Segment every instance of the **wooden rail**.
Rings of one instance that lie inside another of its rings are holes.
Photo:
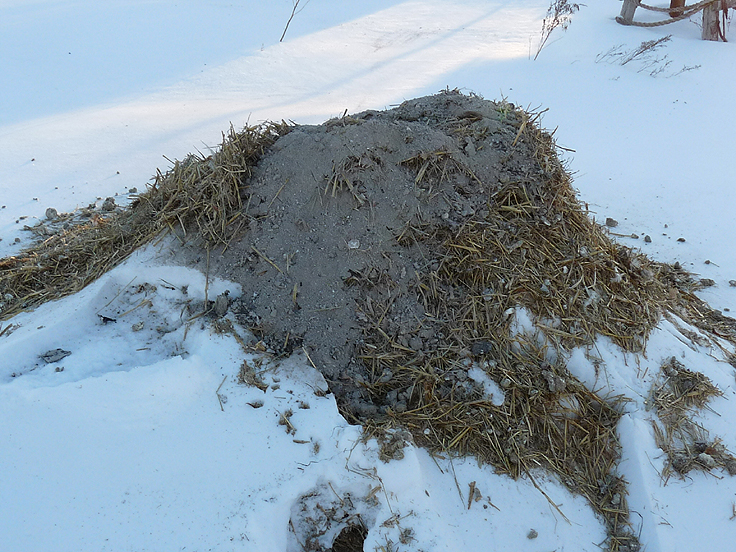
[[[736,9],[736,0],[704,0],[687,6],[684,0],[671,0],[670,8],[662,8],[645,5],[639,0],[624,0],[620,15],[615,20],[624,25],[651,27],[666,25],[689,18],[699,11],[703,11],[702,39],[716,41],[727,41],[721,26],[721,12],[725,13],[730,8]],[[637,7],[669,15],[669,19],[651,23],[634,22],[634,15]]]

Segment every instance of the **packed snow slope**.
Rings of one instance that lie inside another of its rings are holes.
[[[616,218],[621,241],[661,261],[676,262],[716,283],[699,295],[727,315],[736,309],[736,244],[733,142],[736,114],[729,107],[736,56],[732,43],[701,42],[697,18],[658,28],[622,27],[614,22],[622,3],[604,0],[581,7],[566,31],[557,28],[535,61],[547,0],[460,0],[336,2],[332,0],[302,2],[280,43],[293,1],[258,2],[3,0],[0,9],[0,256],[15,255],[30,239],[22,227],[41,219],[49,206],[63,213],[118,193],[119,203],[175,158],[216,146],[227,127],[280,119],[312,124],[347,112],[383,108],[449,87],[547,112],[542,120],[563,147],[581,197],[600,220]],[[166,241],[145,249],[81,293],[0,323],[0,549],[9,551],[190,550],[300,550],[306,539],[332,537],[340,524],[330,519],[306,521],[301,512],[320,502],[359,515],[368,529],[364,550],[598,550],[606,531],[582,498],[572,496],[553,481],[537,480],[547,498],[528,480],[514,482],[468,460],[436,458],[407,444],[403,459],[382,462],[378,442],[360,443],[360,429],[344,423],[317,372],[301,357],[273,366],[244,353],[236,341],[203,318],[185,324],[182,311],[228,289],[234,298],[240,289],[232,282],[210,281],[193,269],[171,266]],[[633,525],[647,551],[729,550],[736,536],[736,480],[719,471],[661,479],[664,457],[655,443],[646,399],[663,360],[675,356],[690,369],[704,372],[723,393],[696,420],[736,452],[736,380],[719,347],[687,340],[670,322],[663,322],[650,339],[645,356],[626,355],[602,338],[597,344],[595,364],[581,351],[574,351],[567,367],[590,386],[632,399],[619,426]],[[618,54],[670,35],[672,39],[622,65]],[[262,373],[264,390],[236,382],[243,366]],[[40,357],[57,348],[72,354],[48,363]],[[471,487],[480,490],[480,501],[468,500]],[[103,322],[114,309],[119,322]]]

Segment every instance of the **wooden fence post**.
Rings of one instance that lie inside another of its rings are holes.
[[[714,2],[704,7],[703,13],[702,38],[704,40],[716,41],[720,40],[721,35],[720,24],[720,13],[721,7],[720,2]]]
[[[637,0],[624,0],[619,18],[617,18],[618,22],[627,25],[632,23],[635,12],[638,5]]]

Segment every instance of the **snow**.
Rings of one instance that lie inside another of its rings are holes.
[[[623,27],[613,22],[621,3],[608,0],[582,5],[566,32],[558,29],[534,61],[547,0],[456,0],[339,2],[312,0],[293,18],[283,43],[278,41],[293,7],[292,1],[175,1],[2,0],[0,8],[0,256],[13,255],[28,241],[21,227],[43,217],[48,206],[65,212],[117,193],[119,203],[172,159],[216,145],[227,127],[281,118],[313,124],[344,112],[384,108],[449,86],[547,111],[542,120],[564,148],[581,197],[601,219],[616,218],[618,235],[638,234],[640,239],[618,238],[661,261],[676,261],[717,283],[699,295],[729,315],[736,307],[736,226],[732,144],[736,115],[728,106],[736,60],[733,44],[702,42],[696,20],[650,29]],[[359,429],[340,417],[333,397],[314,392],[327,386],[304,357],[262,368],[266,391],[236,383],[241,365],[259,362],[231,337],[181,313],[205,298],[205,276],[195,270],[170,265],[166,241],[141,251],[83,291],[2,323],[0,344],[0,549],[10,551],[301,550],[289,522],[309,492],[336,503],[350,493],[369,525],[365,551],[393,545],[398,550],[598,550],[606,531],[585,501],[542,476],[534,479],[571,522],[567,523],[530,480],[513,481],[470,459],[436,458],[408,444],[402,460],[381,461],[377,441],[362,442]],[[732,451],[736,450],[736,379],[720,351],[685,341],[671,322],[663,321],[648,341],[646,355],[624,354],[603,337],[595,344],[596,363],[581,351],[572,351],[567,365],[576,376],[603,395],[623,394],[631,400],[617,430],[624,450],[619,469],[629,482],[633,526],[648,551],[728,550],[736,536],[736,480],[718,472],[661,480],[662,454],[655,444],[646,398],[663,359],[673,356],[708,376],[723,393],[697,420]],[[624,50],[672,34],[650,60],[619,65],[606,52]],[[207,294],[240,293],[236,283],[209,280]],[[39,356],[58,347],[72,354],[49,365]],[[483,496],[467,508],[471,481]],[[289,408],[294,434],[278,422]]]

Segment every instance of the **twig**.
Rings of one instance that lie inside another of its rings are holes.
[[[299,7],[300,0],[295,0],[294,3],[292,12],[286,24],[285,28],[279,41],[282,42],[288,29],[291,22],[295,15],[301,11],[301,9],[297,11],[298,5]],[[308,3],[308,1],[304,4]],[[302,8],[303,9],[304,5]]]
[[[278,272],[283,274],[283,271],[270,259],[264,254],[259,251],[255,246],[251,246],[251,249],[256,253],[264,260],[276,269]]]
[[[527,475],[537,490],[546,498],[550,505],[554,507],[557,511],[564,519],[568,524],[572,524],[565,514],[561,510],[558,505],[554,503],[554,502],[549,496],[536,482],[531,473],[527,471]]]
[[[222,401],[220,397],[219,392],[221,388],[225,382],[227,378],[227,376],[225,376],[222,381],[221,383],[218,387],[216,391],[216,394],[222,411],[224,412],[224,409]]]

